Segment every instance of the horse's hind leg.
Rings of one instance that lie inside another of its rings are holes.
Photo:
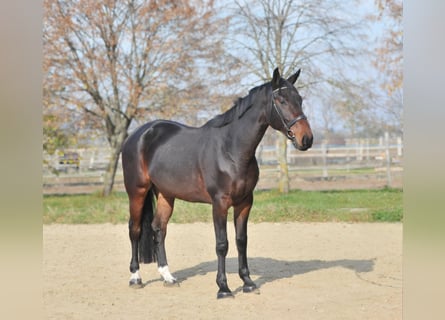
[[[155,216],[152,225],[152,227],[155,233],[156,250],[156,254],[158,263],[158,270],[164,280],[166,284],[174,284],[177,282],[176,278],[172,276],[169,270],[167,260],[165,246],[165,240],[167,232],[167,225],[170,218],[172,214],[174,206],[174,198],[165,197],[163,194],[159,193],[157,201],[156,215]]]
[[[249,292],[256,291],[257,288],[255,284],[251,279],[247,261],[247,224],[250,211],[253,201],[253,195],[249,195],[243,203],[238,205],[234,207],[234,218],[236,233],[236,243],[238,252],[239,272],[240,277],[244,283],[243,288],[243,292]]]
[[[131,275],[129,283],[130,287],[142,287],[142,280],[139,273],[139,260],[138,256],[139,252],[139,242],[141,234],[141,225],[143,210],[144,205],[146,196],[148,191],[148,187],[146,188],[141,188],[133,192],[129,192],[130,213],[129,226],[129,235],[131,243],[132,253],[130,265],[130,269]]]

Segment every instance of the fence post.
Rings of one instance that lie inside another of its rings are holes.
[[[402,139],[401,137],[397,137],[397,154],[400,158],[402,155]]]
[[[368,165],[370,158],[370,146],[369,139],[368,137],[365,141],[367,142],[365,142],[366,144],[366,162]]]
[[[387,187],[391,187],[392,182],[391,179],[391,161],[389,145],[389,133],[387,132],[385,132],[385,146],[386,164],[387,182]]]
[[[328,176],[327,161],[327,145],[326,141],[323,141],[321,147],[322,154],[323,170],[323,177],[325,180]]]
[[[363,141],[361,138],[359,141],[358,139],[357,150],[357,156],[356,160],[361,161],[363,160]]]

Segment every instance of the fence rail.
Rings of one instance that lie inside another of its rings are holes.
[[[287,159],[289,165],[290,189],[338,189],[371,188],[388,186],[393,187],[401,187],[403,180],[403,146],[401,138],[391,139],[387,136],[380,139],[356,140],[349,141],[347,145],[330,145],[324,144],[314,145],[310,150],[303,152],[296,150],[289,143]],[[79,149],[63,150],[72,154],[78,154],[78,161],[75,165],[68,163],[60,163],[60,152],[52,156],[46,155],[44,159],[45,164],[43,168],[43,192],[47,194],[68,193],[86,193],[100,190],[103,180],[104,173],[108,160],[109,148],[90,148],[86,149]],[[277,147],[273,145],[260,145],[256,154],[260,169],[260,179],[256,189],[272,189],[277,187],[279,176],[277,157]],[[115,190],[124,190],[122,170],[118,169],[115,180]],[[121,168],[120,162],[117,168]]]

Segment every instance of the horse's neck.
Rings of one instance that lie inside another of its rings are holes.
[[[238,155],[244,158],[251,158],[255,156],[255,150],[262,139],[268,126],[266,114],[267,106],[258,105],[254,105],[240,118],[231,123],[227,128],[230,132],[227,137],[232,141],[227,141]]]

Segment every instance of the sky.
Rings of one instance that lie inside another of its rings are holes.
[[[339,65],[335,61],[328,59],[318,60],[317,65],[322,71],[326,75],[335,77],[335,72],[342,72],[347,78],[356,83],[363,81],[367,81],[373,92],[378,92],[382,95],[386,94],[381,88],[381,84],[386,81],[385,75],[377,71],[372,62],[371,56],[356,57],[356,60],[348,66],[348,64],[343,65],[339,71],[338,69]],[[372,52],[376,50],[384,36],[385,28],[385,22],[375,21],[368,23],[366,27],[367,41],[362,41],[350,42],[351,46],[361,47]],[[313,119],[313,126],[322,127],[322,123],[319,121],[324,110],[319,106],[324,103],[322,97],[323,86],[317,89],[321,96],[317,96],[317,90],[307,93],[303,87],[300,92],[305,98],[305,111],[309,117]],[[375,4],[375,0],[362,0],[360,1],[349,1],[350,5],[345,3],[352,13],[352,18],[356,18],[360,16],[377,15],[377,8]],[[254,76],[244,78],[240,86],[240,95],[247,94],[248,90],[254,86],[261,84],[260,80]],[[331,123],[331,128],[341,131],[345,125],[341,121]],[[302,73],[299,81],[303,82],[308,80],[308,76],[303,67]],[[375,113],[382,113],[381,109],[375,109]],[[231,1],[221,1],[225,3]]]

